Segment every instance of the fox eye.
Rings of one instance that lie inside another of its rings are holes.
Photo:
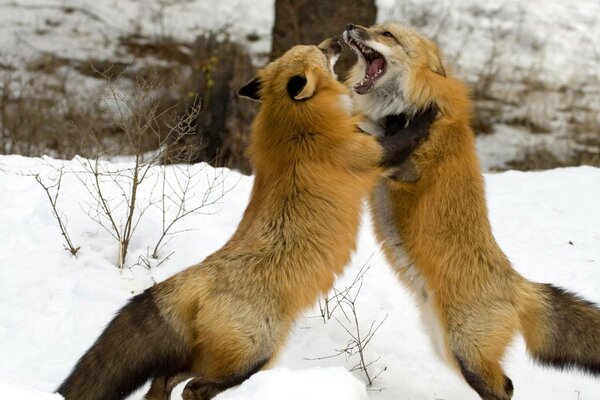
[[[382,35],[386,37],[392,38],[396,39],[395,38],[391,32],[387,31],[383,32]]]

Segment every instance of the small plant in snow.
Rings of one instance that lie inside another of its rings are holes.
[[[110,95],[106,105],[112,107],[115,118],[114,122],[126,136],[133,162],[122,167],[116,167],[102,161],[100,154],[93,159],[81,159],[83,173],[77,175],[92,199],[85,204],[84,212],[114,238],[118,244],[117,266],[121,269],[125,267],[130,243],[139,224],[146,212],[153,206],[161,208],[162,217],[161,235],[153,247],[151,258],[156,260],[168,237],[180,232],[174,230],[175,225],[187,216],[202,213],[205,208],[218,202],[228,191],[223,188],[224,182],[223,172],[216,172],[212,178],[207,175],[208,185],[206,190],[198,199],[194,192],[197,184],[193,183],[196,177],[202,170],[192,173],[189,166],[174,166],[173,182],[168,179],[166,166],[157,166],[168,155],[168,144],[186,135],[194,133],[194,124],[200,112],[200,105],[188,109],[186,113],[171,122],[167,136],[161,136],[159,125],[159,117],[166,111],[160,111],[160,100],[155,93],[156,82],[141,82],[139,97],[132,99],[118,92],[110,85]],[[144,145],[149,136],[159,140],[159,150],[152,152],[144,152]],[[149,196],[140,198],[140,187],[150,185]],[[137,263],[149,267],[153,264],[148,257]],[[155,196],[159,184],[161,189],[159,197]],[[111,196],[115,191],[118,196]],[[220,185],[221,191],[216,191]],[[184,162],[188,160],[178,158]],[[159,264],[165,261],[167,256]]]
[[[51,213],[57,222],[66,245],[64,247],[75,257],[80,248],[74,245],[67,231],[67,219],[64,213],[59,212],[57,204],[60,192],[63,175],[63,168],[61,167],[58,171],[58,176],[51,178],[52,183],[45,182],[39,173],[34,175],[35,179],[45,192],[51,207]]]
[[[137,197],[139,188],[149,175],[151,165],[141,161],[137,157],[133,166],[121,169],[111,169],[97,158],[94,160],[82,159],[81,164],[84,169],[84,175],[77,175],[92,198],[92,202],[86,203],[88,208],[84,211],[118,242],[118,252],[117,265],[121,270],[124,266],[131,239],[143,215],[152,204],[148,202],[142,205]],[[108,186],[114,186],[121,192],[118,198],[111,197],[106,194]]]
[[[203,172],[205,168],[192,172],[189,165],[183,166],[179,165],[174,170],[173,179],[167,179],[167,171],[165,166],[162,167],[161,176],[162,185],[160,199],[156,205],[160,208],[162,216],[161,234],[154,247],[151,255],[153,259],[158,259],[161,248],[166,244],[166,240],[171,236],[183,231],[174,229],[175,225],[184,218],[190,215],[211,214],[205,211],[208,207],[219,202],[233,188],[225,188],[224,181],[226,176],[222,170],[214,170],[213,174],[206,173],[206,190],[200,197],[194,196],[197,183],[194,183],[194,178]]]
[[[316,358],[317,359],[323,359],[337,357],[343,355],[348,359],[357,356],[358,360],[355,365],[351,368],[351,371],[361,371],[365,376],[367,380],[367,386],[372,387],[374,380],[388,368],[386,367],[380,370],[377,374],[373,376],[369,369],[373,364],[379,360],[379,357],[373,360],[368,360],[365,354],[365,350],[379,329],[387,318],[387,314],[381,321],[372,321],[367,330],[361,327],[356,305],[362,288],[364,276],[369,269],[367,265],[370,259],[361,267],[351,284],[342,290],[334,288],[331,295],[326,296],[323,300],[319,302],[320,315],[325,323],[332,318],[340,325],[347,334],[349,338],[345,347],[340,349],[336,349],[336,354],[328,356]],[[340,318],[333,314],[341,313]]]

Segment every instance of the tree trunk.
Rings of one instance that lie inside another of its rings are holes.
[[[272,42],[271,59],[277,58],[293,45],[300,44],[317,44],[328,37],[341,35],[347,23],[351,23],[369,26],[375,23],[377,10],[374,0],[275,0],[275,22],[272,34]],[[356,62],[356,55],[345,45],[344,52],[336,68],[342,80],[345,76],[345,72]]]
[[[189,106],[201,105],[201,110],[195,122],[195,134],[176,138],[177,142],[170,145],[167,162],[207,162],[214,166],[234,168],[244,173],[251,173],[251,168],[245,156],[251,123],[257,112],[257,104],[249,100],[237,98],[237,90],[254,77],[255,71],[250,56],[242,46],[227,39],[221,39],[213,34],[198,37],[194,45],[192,57],[193,78],[189,84],[192,101]]]

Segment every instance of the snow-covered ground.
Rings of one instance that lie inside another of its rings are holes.
[[[216,177],[227,192],[222,200],[179,222],[157,261],[148,258],[160,235],[161,213],[156,201],[160,172],[157,168],[141,189],[141,203],[155,202],[143,216],[132,240],[125,270],[116,269],[118,246],[112,237],[89,217],[92,201],[74,172],[82,170],[81,159],[66,162],[8,156],[0,157],[0,349],[0,398],[50,400],[60,398],[51,393],[127,298],[197,262],[221,246],[237,226],[249,194],[253,178],[201,165],[192,166],[194,193],[201,195]],[[600,127],[600,3],[596,0],[544,0],[525,2],[518,0],[377,0],[380,21],[393,19],[408,22],[436,38],[461,77],[476,87],[489,73],[494,78],[486,92],[499,114],[490,134],[477,137],[484,169],[501,168],[537,145],[563,155],[575,148],[568,125],[579,121],[583,127]],[[347,347],[353,327],[338,310],[325,324],[316,305],[298,323],[274,370],[261,372],[239,387],[219,396],[228,400],[314,399],[449,400],[478,399],[471,389],[435,357],[410,297],[393,276],[374,241],[369,220],[365,217],[358,248],[352,264],[336,285],[341,289],[349,285],[366,264],[368,268],[356,305],[362,333],[384,321],[365,352],[371,376],[379,375],[372,388],[366,389],[361,371],[347,372],[358,363],[357,355],[330,357]],[[206,31],[227,30],[233,39],[246,45],[259,65],[269,51],[275,0],[0,0],[0,76],[44,76],[30,63],[47,55],[81,61],[92,59],[128,63],[134,57],[119,42],[122,36],[137,35],[153,38],[169,36],[185,42]],[[600,169],[582,167],[534,173],[505,172],[486,176],[491,219],[497,239],[520,272],[530,279],[562,285],[600,303]],[[562,373],[534,366],[526,357],[522,340],[517,338],[505,362],[507,373],[515,381],[515,399],[592,400],[600,398],[600,381],[577,373]],[[37,173],[48,182],[63,163],[66,171],[58,203],[75,246],[81,246],[76,259],[63,249],[63,241],[44,192],[31,175]],[[66,67],[56,70],[79,99],[100,82]],[[545,133],[532,135],[522,126],[506,122],[526,118]],[[107,186],[114,205],[119,204],[119,188]],[[170,166],[166,172],[171,183],[182,171]],[[108,169],[122,169],[127,163],[105,164]]]
[[[225,243],[241,218],[252,184],[252,178],[199,164],[192,167],[195,196],[200,197],[213,176],[224,176],[224,188],[230,189],[219,202],[185,219],[159,255],[169,259],[148,269],[137,261],[148,253],[160,235],[161,213],[154,205],[144,214],[133,239],[125,270],[116,268],[117,246],[107,232],[86,215],[90,200],[77,175],[68,172],[81,170],[81,160],[65,161],[4,156],[0,157],[0,301],[0,399],[56,400],[52,393],[114,314],[132,295],[202,259]],[[261,372],[239,387],[222,394],[219,399],[238,400],[310,399],[321,400],[412,400],[477,400],[473,391],[435,356],[410,296],[392,274],[374,240],[369,221],[365,215],[357,251],[349,268],[335,286],[341,290],[351,283],[365,264],[369,266],[356,305],[361,332],[366,333],[373,322],[382,324],[364,351],[371,376],[379,375],[372,387],[365,390],[365,377],[360,371],[348,372],[358,361],[358,356],[325,358],[347,347],[353,327],[338,309],[325,324],[316,305],[299,320],[274,370]],[[514,172],[486,175],[486,185],[492,225],[497,239],[520,273],[533,280],[556,283],[600,304],[600,168],[580,167],[527,173]],[[600,395],[600,380],[574,372],[566,373],[537,367],[526,356],[522,339],[517,339],[506,357],[505,368],[515,385],[515,400],[597,400]],[[69,235],[80,249],[76,258],[64,250],[60,232],[51,214],[45,193],[31,175],[39,172],[41,179],[49,179],[62,164],[66,168],[57,207],[67,218]],[[145,204],[157,189],[154,177],[141,186],[140,204]],[[106,187],[108,197],[117,198],[119,193],[116,187]],[[171,182],[179,171],[173,167],[166,168]],[[106,164],[107,168],[124,168],[122,164]],[[131,397],[141,400],[141,392]]]
[[[170,36],[183,41],[191,41],[198,35],[211,31],[228,30],[233,39],[247,44],[252,52],[265,53],[270,51],[270,36],[274,18],[274,0],[258,0],[254,1],[234,0],[219,1],[193,0],[22,0],[16,1],[2,0],[0,4],[0,61],[19,68],[23,62],[47,53],[78,60],[97,59],[110,59],[116,61],[131,59],[133,55],[123,54],[119,46],[119,37],[135,34],[158,38]],[[258,35],[258,41],[246,41],[247,34]]]

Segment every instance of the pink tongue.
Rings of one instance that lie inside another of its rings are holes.
[[[377,58],[371,62],[368,69],[367,75],[370,77],[374,76],[378,71],[383,69],[385,65],[385,60],[382,58]]]

